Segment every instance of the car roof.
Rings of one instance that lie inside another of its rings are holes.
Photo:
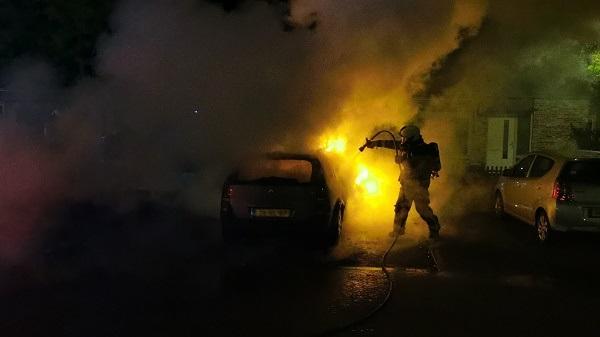
[[[586,150],[577,150],[566,152],[562,152],[547,150],[542,151],[538,151],[532,152],[530,154],[542,155],[550,157],[557,159],[561,159],[567,161],[572,160],[595,159],[600,159],[600,151]]]
[[[321,171],[324,167],[318,157],[314,155],[301,153],[275,152],[266,152],[268,153],[257,154],[244,158],[247,160],[258,160],[266,158],[266,159],[281,160],[304,160],[310,162],[311,166],[315,169],[312,174],[311,180],[315,180],[315,177],[321,176]],[[238,173],[237,169],[232,172],[228,179],[229,179]],[[239,169],[239,162],[238,167]]]
[[[315,161],[319,161],[319,160],[315,155],[299,153],[276,152],[275,152],[270,152],[262,155],[262,157],[265,157],[269,159],[279,159],[300,160]]]
[[[600,151],[584,150],[579,150],[570,157],[570,159],[576,160],[581,159],[600,159]]]

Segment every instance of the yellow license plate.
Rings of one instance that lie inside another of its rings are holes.
[[[280,218],[287,218],[291,216],[291,210],[287,209],[253,209],[251,214],[255,217],[261,217]]]

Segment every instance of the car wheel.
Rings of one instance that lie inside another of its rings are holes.
[[[505,216],[504,203],[502,196],[500,192],[496,192],[496,195],[494,205],[494,211],[496,216],[500,218],[501,218]]]
[[[536,217],[536,226],[537,238],[539,242],[548,242],[551,237],[552,229],[550,225],[549,220],[545,212],[544,211],[540,211]]]
[[[339,241],[341,234],[342,225],[343,219],[343,211],[339,204],[336,206],[329,225],[329,228],[326,235],[326,242],[325,242],[327,246],[332,246],[336,245]]]

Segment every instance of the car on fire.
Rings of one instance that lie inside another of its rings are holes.
[[[550,152],[537,152],[528,154],[513,167],[504,171],[495,188],[495,201],[494,206],[496,214],[501,215],[508,214],[523,221],[535,226],[538,240],[544,242],[551,238],[558,232],[576,231],[593,232],[600,232],[600,152],[594,151],[578,151],[568,156]]]
[[[313,155],[282,153],[269,153],[244,160],[231,175],[227,177],[222,189],[220,217],[224,242],[234,242],[242,237],[252,234],[299,234],[329,246],[335,245],[340,237],[346,204],[339,188],[339,181],[332,169],[324,167],[324,161]]]

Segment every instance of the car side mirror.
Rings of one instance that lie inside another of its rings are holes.
[[[511,177],[513,174],[513,168],[507,168],[502,171],[502,176],[509,177]]]

